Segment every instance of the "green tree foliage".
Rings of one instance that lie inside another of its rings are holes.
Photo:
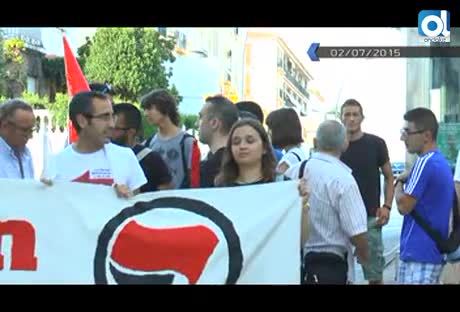
[[[41,97],[37,94],[28,92],[24,92],[21,97],[24,101],[32,106],[36,109],[46,109],[50,112],[51,116],[51,124],[53,128],[65,128],[67,125],[68,112],[68,108],[70,100],[68,95],[65,93],[56,93],[54,102],[50,102],[47,97]]]
[[[166,69],[165,63],[175,61],[173,50],[175,44],[174,40],[161,37],[158,32],[150,28],[98,28],[89,45],[89,51],[80,51],[82,56],[86,54],[85,63],[85,74],[89,81],[110,82],[114,87],[117,94],[122,98],[131,101],[136,101],[141,96],[151,90],[157,88],[168,89],[181,101],[176,88],[169,86],[169,79],[172,74],[172,68]]]
[[[63,93],[67,92],[66,85],[65,66],[63,57],[55,57],[53,58],[43,58],[42,61],[43,74],[45,78],[48,82],[50,86],[53,90],[52,94],[59,92]],[[51,101],[55,100],[52,97]]]
[[[15,38],[11,38],[3,41],[3,54],[5,61],[5,73],[4,77],[6,85],[6,93],[8,97],[16,97],[20,96],[25,89],[26,81],[26,67],[24,53],[26,48],[25,43],[22,39]]]
[[[198,118],[200,118],[196,115],[182,115],[180,116],[181,120],[181,124],[183,124],[184,125],[186,130],[192,129],[197,130],[198,130]]]
[[[85,39],[86,41],[84,44],[77,49],[77,60],[79,63],[82,70],[85,71],[85,69],[86,61],[89,55],[92,42],[90,37],[86,37]]]

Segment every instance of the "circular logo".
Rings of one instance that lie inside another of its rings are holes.
[[[225,279],[225,284],[235,284],[241,273],[243,261],[243,255],[239,238],[231,220],[214,207],[202,201],[180,197],[165,197],[146,202],[138,202],[133,206],[124,209],[108,222],[104,227],[99,236],[94,259],[94,278],[96,284],[108,284],[112,280],[118,284],[172,284],[177,281],[195,284],[206,269],[207,262],[213,253],[222,236],[226,243],[228,254],[228,262],[227,275]],[[163,227],[140,224],[138,220],[149,213],[160,210],[175,210],[181,212],[195,214],[208,220],[220,230],[221,235],[206,223]]]
[[[435,37],[441,35],[443,28],[444,30],[444,26],[443,22],[440,17],[433,15],[429,15],[423,19],[421,26],[424,33],[429,37]]]

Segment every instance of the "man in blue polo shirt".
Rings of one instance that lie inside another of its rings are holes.
[[[405,125],[401,132],[401,139],[405,144],[408,152],[418,154],[418,158],[410,172],[404,174],[397,178],[395,192],[395,196],[399,211],[404,217],[400,241],[400,250],[399,283],[404,284],[438,284],[444,263],[444,255],[439,252],[435,243],[425,231],[415,221],[411,215],[412,210],[417,211],[432,227],[441,233],[447,239],[449,227],[449,218],[453,203],[454,188],[452,172],[447,161],[437,148],[436,143],[438,124],[435,116],[431,110],[424,108],[417,108],[407,112],[404,116]]]

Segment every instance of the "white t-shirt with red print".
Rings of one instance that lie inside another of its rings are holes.
[[[73,145],[67,146],[64,150],[55,156],[54,161],[55,180],[108,185],[119,184],[123,184],[128,186],[131,191],[139,188],[147,182],[145,175],[132,149],[116,145],[112,143],[106,143],[102,149],[92,153],[80,153],[74,150]]]

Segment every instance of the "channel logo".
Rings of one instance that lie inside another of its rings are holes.
[[[420,36],[424,37],[424,42],[450,42],[450,12],[446,10],[423,10],[419,12],[418,19],[418,31]]]

